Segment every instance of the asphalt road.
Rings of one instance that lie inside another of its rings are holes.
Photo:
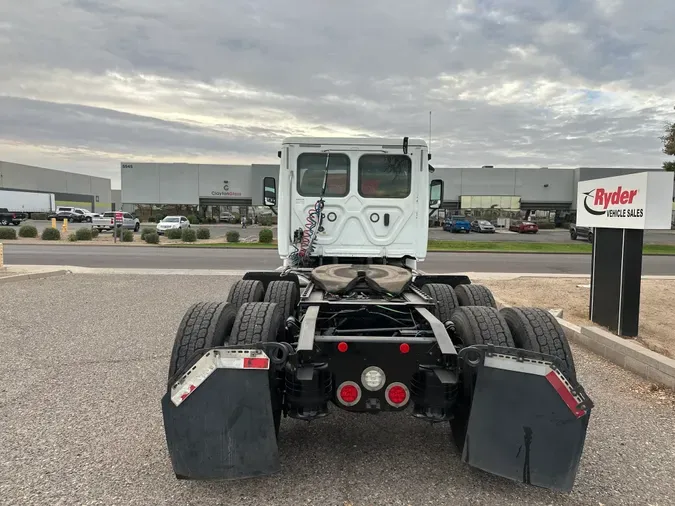
[[[71,275],[12,283],[11,298],[25,309],[17,310],[15,304],[0,306],[0,449],[0,505],[102,504],[111,505],[312,505],[321,506],[446,505],[660,505],[673,504],[675,457],[675,407],[662,392],[650,393],[648,383],[573,345],[579,379],[595,403],[575,488],[570,496],[522,485],[469,468],[461,462],[447,424],[428,425],[404,413],[373,416],[348,414],[334,408],[330,417],[309,424],[289,419],[282,420],[279,440],[282,469],[279,475],[236,482],[184,482],[174,478],[167,452],[160,406],[174,335],[186,308],[200,300],[223,300],[231,278],[204,276],[199,278],[158,276]]]
[[[71,245],[35,245],[5,244],[5,263],[12,265],[66,265],[88,267],[166,269],[222,269],[226,270],[275,269],[281,264],[276,250],[244,249],[170,248],[152,248],[118,245],[105,246]],[[423,271],[434,273],[461,272],[511,272],[577,274],[590,274],[590,255],[523,254],[505,253],[429,253],[426,261],[420,264]],[[675,257],[665,256],[644,256],[643,261],[643,275],[675,275]]]

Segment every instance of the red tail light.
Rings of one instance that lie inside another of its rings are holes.
[[[410,398],[410,394],[408,388],[402,383],[395,382],[390,384],[387,388],[385,392],[385,396],[388,403],[394,407],[400,407],[406,404]]]
[[[339,386],[337,390],[337,396],[339,401],[343,404],[347,406],[352,406],[358,403],[361,397],[361,390],[359,386],[354,382],[346,381]]]

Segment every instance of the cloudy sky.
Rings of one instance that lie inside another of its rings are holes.
[[[119,160],[230,163],[275,163],[279,141],[286,135],[428,136],[429,110],[433,111],[432,151],[437,166],[657,166],[665,159],[658,138],[667,120],[675,120],[675,71],[673,66],[675,3],[671,0],[552,0],[367,1],[188,0],[7,0],[0,2],[0,159],[109,177],[119,187]]]

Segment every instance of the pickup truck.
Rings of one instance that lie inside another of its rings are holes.
[[[27,219],[27,213],[11,212],[6,208],[0,208],[0,225],[8,226],[11,225],[19,225],[23,221]]]
[[[96,228],[101,232],[111,230],[113,230],[115,226],[115,216],[116,212],[105,212],[102,217],[94,217],[92,220],[92,228]],[[130,229],[136,232],[140,231],[140,220],[129,213],[125,212],[123,214],[123,223],[121,226],[125,229]],[[117,225],[119,228],[120,224]]]

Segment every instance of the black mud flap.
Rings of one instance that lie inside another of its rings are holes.
[[[460,355],[468,374],[474,373],[475,382],[462,458],[469,465],[493,474],[532,485],[567,492],[572,491],[584,445],[592,404],[580,385],[563,376],[558,368],[559,360],[551,356],[507,348],[475,346],[461,350]]]
[[[177,385],[162,398],[162,406],[166,438],[173,469],[177,478],[202,480],[217,479],[237,479],[268,475],[280,471],[280,466],[271,399],[268,369],[261,368],[267,358],[251,358],[250,352],[260,357],[260,350],[238,350],[229,352],[225,350],[210,350]]]

